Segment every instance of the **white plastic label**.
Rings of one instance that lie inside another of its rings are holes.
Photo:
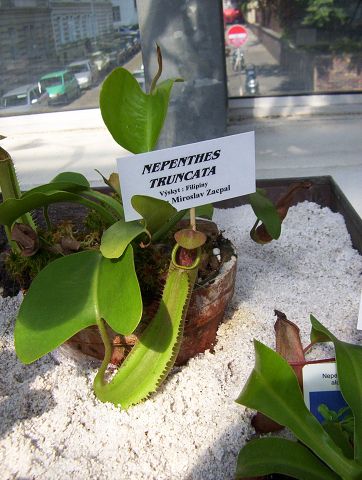
[[[145,195],[166,200],[178,210],[186,209],[228,199],[255,192],[255,146],[254,131],[215,139],[117,159],[118,171],[120,176],[122,197],[126,221],[135,220],[140,218],[139,214],[132,208],[131,199],[133,195]]]
[[[347,405],[340,391],[337,371],[335,362],[331,362],[329,363],[322,363],[308,364],[303,367],[303,384],[304,400],[308,409],[320,422],[324,419],[318,411],[318,407],[322,404],[326,405],[331,410],[336,412]]]

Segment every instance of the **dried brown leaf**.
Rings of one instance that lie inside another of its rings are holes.
[[[75,252],[79,251],[81,243],[75,239],[71,237],[62,237],[60,243],[62,249],[64,254],[74,253]]]
[[[37,234],[29,225],[18,223],[16,223],[13,228],[11,234],[11,239],[17,243],[21,250],[21,255],[26,257],[34,255],[39,249],[39,239]]]
[[[288,362],[293,364],[292,366],[297,376],[300,385],[302,388],[302,369],[305,362],[305,356],[299,332],[299,328],[294,323],[287,319],[285,314],[277,310],[274,310],[277,319],[274,326],[276,338],[276,351],[288,361]]]
[[[297,376],[298,381],[302,389],[302,369],[305,362],[305,358],[298,327],[294,323],[287,319],[286,315],[282,312],[275,310],[274,312],[277,317],[277,319],[274,326],[276,339],[276,351],[291,364]],[[251,422],[257,433],[265,433],[274,432],[285,428],[260,412],[258,412],[253,418]]]

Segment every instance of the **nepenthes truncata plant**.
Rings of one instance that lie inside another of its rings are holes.
[[[212,217],[212,206],[203,207],[199,212],[190,210],[190,227],[177,232],[164,286],[157,312],[141,335],[137,343],[111,380],[107,381],[104,376],[112,353],[106,326],[123,335],[130,335],[140,322],[142,315],[142,297],[135,267],[135,247],[155,244],[168,235],[188,212],[179,212],[167,202],[159,199],[138,195],[132,197],[132,205],[143,219],[129,222],[125,221],[120,196],[119,182],[114,174],[106,182],[116,195],[113,197],[92,189],[86,178],[79,173],[65,172],[58,175],[50,182],[23,193],[19,189],[10,156],[3,150],[0,175],[3,202],[0,206],[0,223],[5,226],[10,244],[14,251],[33,259],[41,246],[46,244],[46,236],[42,237],[30,213],[36,209],[42,208],[47,228],[52,229],[47,208],[54,203],[65,202],[80,204],[97,213],[102,220],[104,231],[98,248],[91,247],[65,254],[65,247],[58,251],[57,258],[41,268],[32,282],[20,308],[15,327],[15,346],[18,357],[23,363],[30,363],[55,349],[78,332],[92,325],[98,326],[105,349],[105,357],[94,381],[94,391],[99,399],[126,408],[143,400],[156,390],[174,364],[182,340],[183,326],[191,294],[196,278],[205,236],[197,231],[196,216]],[[136,79],[126,70],[120,67],[112,71],[103,83],[100,98],[100,107],[103,119],[113,138],[123,147],[134,154],[143,153],[154,149],[165,120],[172,88],[178,78],[157,83],[162,71],[162,59],[158,49],[159,69],[147,94],[142,91]],[[248,196],[256,216],[265,226],[273,239],[280,236],[281,220],[277,210],[262,191]]]

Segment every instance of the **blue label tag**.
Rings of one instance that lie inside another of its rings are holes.
[[[325,363],[307,364],[303,369],[303,384],[304,398],[306,405],[312,414],[322,423],[325,420],[319,411],[319,406],[324,405],[330,410],[336,413],[347,405],[340,391],[337,371],[335,362],[331,362],[329,363]]]

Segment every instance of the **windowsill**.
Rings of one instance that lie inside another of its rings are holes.
[[[103,185],[103,181],[94,169],[99,169],[105,177],[116,170],[116,158],[129,154],[114,141],[104,125],[99,109],[89,109],[87,110],[80,110],[8,117],[0,117],[0,132],[7,137],[0,143],[11,155],[15,163],[21,186],[25,190],[50,180],[61,171],[78,171],[84,174],[93,186]]]
[[[227,133],[256,130],[256,165],[258,178],[292,177],[314,175],[332,175],[362,218],[362,198],[360,194],[360,186],[362,182],[362,138],[360,134],[362,107],[362,94],[288,97],[270,97],[250,99],[231,99],[229,104],[231,121]],[[62,171],[78,171],[84,174],[93,186],[100,186],[104,183],[95,169],[99,169],[105,177],[116,170],[116,158],[129,154],[113,140],[103,123],[99,108],[0,118],[0,133],[8,137],[0,143],[13,157],[21,185],[24,190],[48,181]],[[263,112],[265,118],[254,118],[250,115]]]
[[[362,93],[342,93],[340,94],[297,95],[288,96],[268,97],[242,98],[233,98],[229,99],[229,122],[234,123],[246,118],[269,117],[280,117],[304,115],[336,115],[340,114],[344,115],[351,114],[362,113]]]

